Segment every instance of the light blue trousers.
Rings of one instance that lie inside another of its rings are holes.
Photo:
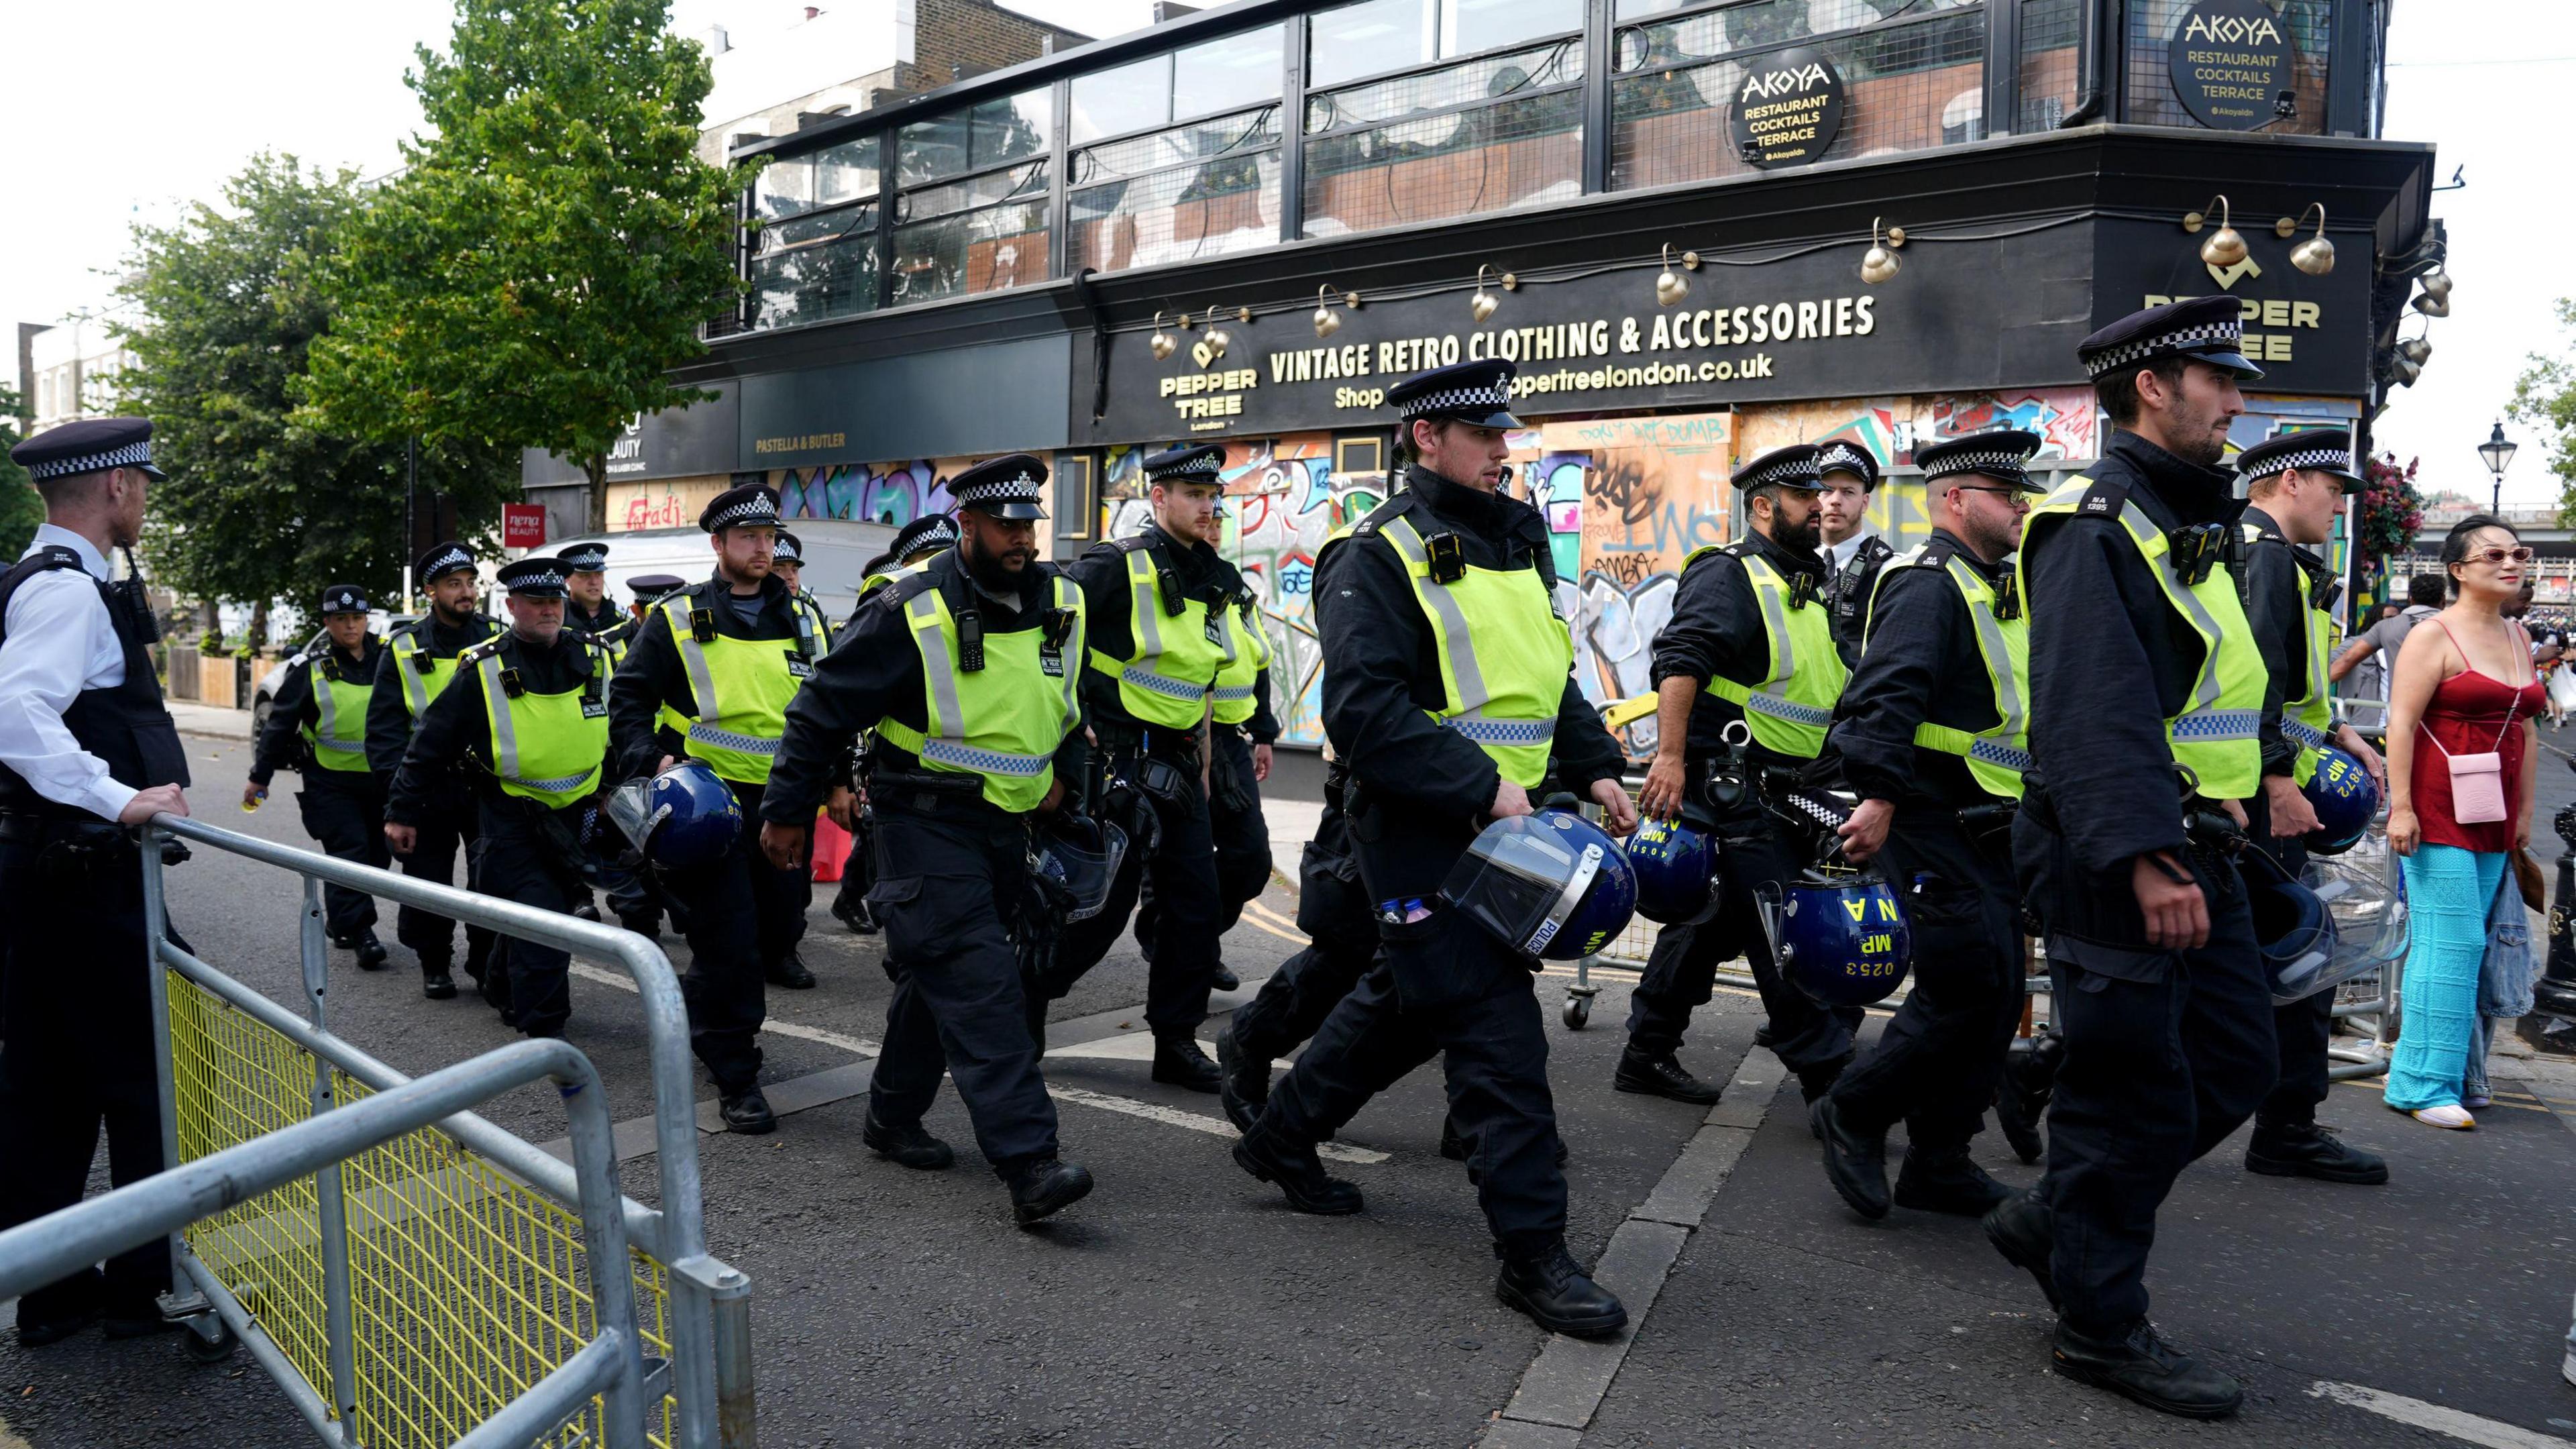
[[[2487,920],[2507,863],[2504,853],[2478,853],[2451,846],[2425,844],[2402,861],[2410,914],[2410,941],[2402,979],[2401,1037],[2392,1056],[2384,1098],[2390,1107],[2410,1111],[2459,1103],[2475,1030],[2480,976],[2488,940]]]

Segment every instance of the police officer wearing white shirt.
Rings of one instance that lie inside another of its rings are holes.
[[[108,1137],[111,1182],[123,1187],[162,1168],[148,969],[136,827],[163,812],[186,815],[187,764],[146,648],[158,637],[137,578],[112,584],[106,549],[130,550],[140,534],[148,484],[164,477],[151,463],[149,422],[116,418],[78,421],[29,438],[11,451],[44,497],[48,518],[19,562],[0,576],[0,955],[17,963],[0,986],[0,1231],[72,1205],[82,1197],[102,1120]],[[110,1337],[147,1333],[164,1325],[155,1298],[171,1287],[169,1249],[158,1240],[24,1295],[16,1311],[21,1346],[56,1342],[103,1316]]]

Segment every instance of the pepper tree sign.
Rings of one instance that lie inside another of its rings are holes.
[[[1823,158],[1840,129],[1845,101],[1844,83],[1827,56],[1819,49],[1802,45],[1753,59],[1739,84],[1730,119],[1731,137],[1744,163],[1760,167],[1813,163]]]
[[[2168,41],[2169,69],[2177,97],[2192,116],[2213,129],[2250,130],[2274,120],[2276,103],[2293,92],[2294,56],[2286,22],[2260,0],[2199,0]]]

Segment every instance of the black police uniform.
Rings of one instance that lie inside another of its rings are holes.
[[[385,812],[390,823],[417,826],[442,814],[441,795],[453,791],[460,776],[472,780],[478,831],[472,845],[471,887],[482,894],[564,914],[587,902],[585,816],[595,817],[595,799],[555,807],[504,792],[495,776],[486,693],[475,674],[482,658],[490,654],[532,694],[581,694],[584,713],[605,712],[610,670],[607,653],[584,635],[565,629],[552,645],[538,645],[510,630],[466,652],[459,679],[430,704],[393,783]],[[505,1019],[529,1037],[560,1037],[571,1012],[567,951],[523,939],[505,938],[493,965],[507,980]]]
[[[0,976],[0,1230],[15,1227],[77,1203],[82,1196],[102,1125],[107,1135],[110,1182],[122,1188],[163,1170],[150,982],[139,857],[133,833],[85,809],[47,799],[15,771],[0,763],[0,958],[18,963]],[[64,729],[121,784],[135,789],[190,783],[188,765],[146,647],[159,637],[137,579],[112,584],[89,577],[122,651],[123,683],[79,690],[59,716]],[[138,1331],[160,1320],[154,1298],[172,1287],[169,1249],[157,1239],[109,1259],[104,1279],[91,1268],[24,1294],[16,1309],[20,1340],[27,1346],[61,1337],[104,1309],[111,1332]],[[149,470],[149,424],[137,419],[96,419],[51,428],[11,451],[38,481],[119,466]],[[0,655],[7,651],[10,604],[31,579],[61,569],[82,573],[85,561],[73,547],[41,544],[0,576]]]
[[[1311,1039],[1336,1006],[1368,972],[1379,948],[1378,928],[1351,843],[1344,803],[1350,773],[1338,758],[1328,765],[1317,831],[1302,850],[1296,924],[1309,941],[1272,972],[1250,1002],[1236,1009],[1218,1039],[1224,1110],[1240,1129],[1249,1130],[1268,1100],[1271,1063]]]
[[[1266,665],[1258,671],[1253,685],[1255,713],[1241,725],[1211,722],[1208,800],[1217,894],[1214,927],[1219,943],[1219,966],[1211,975],[1215,987],[1228,990],[1239,983],[1222,964],[1222,937],[1239,922],[1245,906],[1267,888],[1274,862],[1259,782],[1255,777],[1254,746],[1274,745],[1281,730],[1271,706],[1271,675]],[[1135,918],[1135,936],[1150,967],[1159,939],[1161,914],[1149,872],[1145,880]],[[1236,606],[1252,628],[1261,627],[1257,610],[1240,600]]]
[[[1830,567],[1824,591],[1836,647],[1847,669],[1857,663],[1868,622],[1868,610],[1879,573],[1896,552],[1883,538],[1873,534],[1862,539],[1849,559],[1839,568]],[[1834,439],[1818,445],[1817,463],[1820,475],[1843,471],[1862,480],[1865,492],[1874,492],[1880,480],[1877,458],[1865,447],[1849,439]]]
[[[433,610],[392,633],[381,654],[367,717],[366,750],[370,767],[387,789],[408,750],[416,728],[405,701],[395,641],[409,634],[422,646],[416,659],[453,658],[501,632],[495,621],[478,612],[455,624]],[[467,888],[472,888],[470,847],[479,826],[469,775],[459,774],[447,782],[450,788],[429,793],[416,825],[416,845],[409,854],[395,857],[405,875],[450,885],[460,845],[467,847]],[[447,976],[453,957],[455,921],[406,903],[396,913],[396,940],[417,954],[427,979]],[[466,975],[483,985],[487,999],[500,1000],[506,982],[486,970],[496,939],[488,928],[466,926]]]
[[[900,528],[886,553],[871,558],[861,568],[861,593],[841,633],[854,626],[870,595],[885,586],[885,579],[917,557],[924,562],[939,551],[954,548],[959,537],[956,521],[947,514],[925,514]],[[852,811],[851,847],[831,909],[834,916],[858,934],[873,934],[879,929],[867,912],[864,899],[873,882],[873,811],[862,793]],[[854,753],[848,782],[854,789],[858,786],[859,762]]]
[[[1330,1212],[1356,1210],[1357,1192],[1322,1179],[1312,1146],[1336,1133],[1369,1099],[1436,1055],[1443,1055],[1451,1122],[1468,1146],[1469,1168],[1510,1282],[1550,1265],[1581,1279],[1563,1253],[1566,1196],[1546,1067],[1546,1034],[1527,962],[1456,910],[1436,909],[1410,923],[1378,917],[1383,956],[1332,1010],[1237,1151],[1238,1161],[1289,1188],[1292,1204]],[[1501,776],[1490,756],[1429,714],[1444,702],[1437,639],[1395,552],[1365,535],[1405,517],[1424,539],[1452,535],[1467,568],[1497,571],[1534,569],[1553,593],[1551,539],[1542,513],[1517,499],[1452,483],[1417,466],[1407,471],[1405,488],[1320,554],[1314,595],[1323,646],[1323,722],[1348,767],[1347,826],[1368,900],[1437,899],[1448,874],[1488,818]],[[1559,783],[1580,793],[1623,772],[1622,754],[1569,673],[1557,713],[1554,766]]]
[[[1967,1160],[1969,1142],[1981,1125],[2023,1002],[2018,902],[2008,837],[2013,801],[1986,791],[1959,756],[1915,744],[1916,727],[1926,722],[1973,734],[1998,724],[1997,702],[1966,602],[1945,569],[1954,558],[2001,591],[2010,588],[2010,565],[1985,563],[1948,531],[1936,528],[1918,554],[1882,574],[1867,622],[1867,647],[1845,689],[1826,748],[1859,798],[1889,801],[1896,808],[1876,864],[1900,895],[1911,928],[1912,980],[1908,994],[1873,1046],[1836,1080],[1821,1115],[1830,1153],[1844,1146],[1847,1133],[1876,1144],[1899,1119],[1907,1123],[1908,1149],[1893,1201],[1898,1205],[1978,1215],[1996,1205],[2005,1191]],[[1887,1209],[1883,1176],[1861,1190],[1877,1200],[1853,1205],[1873,1217]]]
[[[1749,789],[1735,803],[1715,807],[1712,834],[1720,846],[1721,907],[1706,922],[1663,926],[1632,998],[1623,1073],[1658,1064],[1669,1067],[1695,1008],[1711,1000],[1716,966],[1741,954],[1750,962],[1767,1015],[1770,1045],[1784,1065],[1799,1074],[1812,1101],[1851,1057],[1861,1008],[1824,1008],[1783,980],[1756,908],[1755,887],[1790,882],[1808,863]],[[1785,579],[1822,597],[1822,563],[1816,556],[1749,531],[1742,539],[1687,564],[1676,591],[1671,618],[1654,642],[1652,676],[1657,684],[1672,676],[1760,681],[1769,667],[1765,627],[1742,557],[1759,556]],[[1703,690],[1694,697],[1685,749],[1687,778],[1697,792],[1712,763],[1726,755],[1725,728],[1745,717],[1742,707]],[[1749,742],[1742,746],[1747,780],[1763,772],[1802,772],[1810,764]],[[1642,1080],[1632,1089],[1655,1090]]]
[[[304,829],[330,856],[361,865],[387,869],[391,859],[382,830],[387,780],[370,769],[332,770],[317,764],[301,730],[319,720],[315,674],[372,684],[383,674],[383,640],[369,633],[354,657],[343,651],[325,634],[292,659],[274,697],[268,723],[257,742],[249,781],[266,789],[278,769],[295,769],[301,778],[297,801]],[[327,882],[324,891],[327,933],[334,942],[358,948],[361,965],[373,970],[385,957],[372,932],[379,916],[371,895]]]

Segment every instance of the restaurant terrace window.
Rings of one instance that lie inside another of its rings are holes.
[[[1050,88],[1040,88],[952,111],[900,127],[895,134],[896,183],[892,302],[901,305],[1006,288],[1049,279],[1048,156],[1052,121]]]
[[[1274,25],[1077,78],[1070,83],[1069,234],[1068,267],[1107,270],[1219,256],[1278,241],[1283,29]]]
[[[1739,88],[1768,60],[1795,46],[1820,51],[1842,86],[1840,125],[1819,161],[1878,156],[1955,144],[1984,138],[1985,7],[1976,0],[1739,0],[1685,7],[1670,0],[1617,0],[1613,61],[1610,188],[1622,190],[1707,180],[1753,172],[1731,132]]]
[[[749,236],[752,325],[764,329],[873,311],[877,303],[880,269],[878,215],[880,138],[871,135],[818,151],[773,162],[761,169],[753,186],[752,209],[757,222]]]
[[[1574,199],[1581,191],[1583,44],[1580,0],[1362,0],[1311,16],[1304,136],[1304,235],[1331,235]]]

